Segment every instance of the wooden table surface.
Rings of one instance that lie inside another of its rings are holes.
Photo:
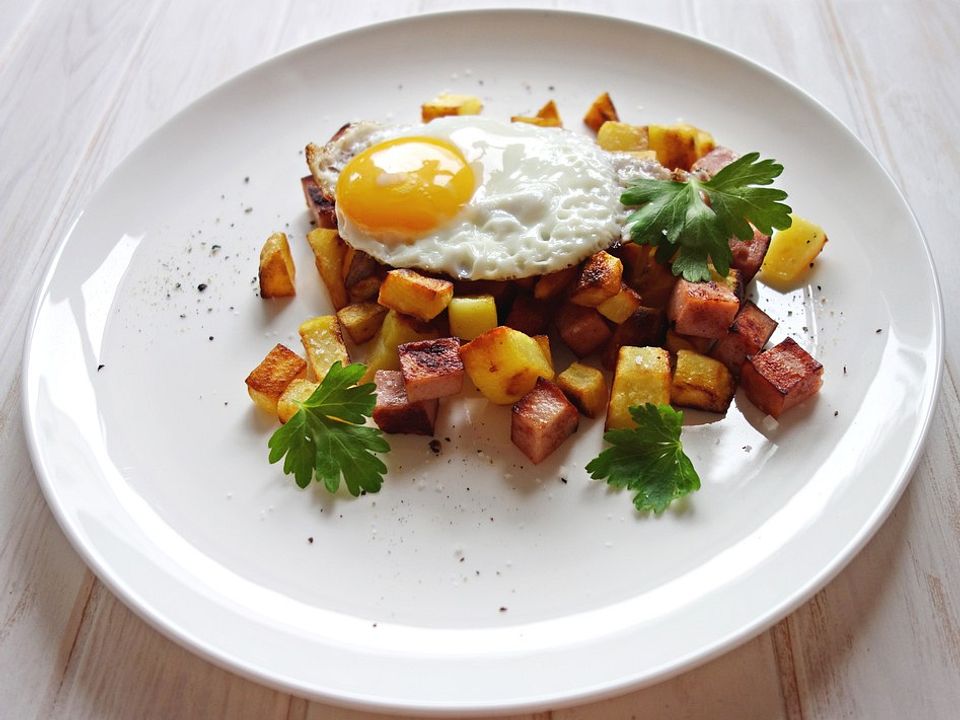
[[[507,4],[442,0],[330,3],[284,0],[268,3],[180,0],[0,0],[0,496],[0,718],[374,718],[282,694],[219,669],[161,636],[115,598],[89,571],[63,536],[41,494],[27,452],[21,416],[21,356],[28,314],[37,281],[79,209],[123,157],[174,113],[227,78],[287,48],[373,21],[459,7]],[[951,312],[960,299],[952,274],[960,271],[960,209],[955,188],[960,185],[960,6],[955,2],[778,1],[688,0],[682,2],[564,1],[511,4],[588,10],[675,28],[730,47],[778,71],[816,96],[864,140],[904,190],[924,229],[942,280],[948,327],[943,388],[927,443],[911,484],[884,527],[842,573],[805,605],[765,633],[718,659],[667,682],[613,700],[535,715],[556,718],[953,718],[960,714],[960,507],[957,385],[954,374],[960,355],[958,317]]]

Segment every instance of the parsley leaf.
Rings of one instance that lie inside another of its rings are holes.
[[[625,488],[636,493],[632,501],[640,512],[650,511],[661,514],[672,501],[700,488],[700,479],[690,460],[684,452],[680,438],[683,414],[666,404],[656,405],[648,403],[628,408],[638,427],[630,429],[618,429],[607,431],[603,437],[612,446],[602,452],[585,467],[593,479],[605,479],[608,484],[617,488]]]
[[[284,474],[293,474],[299,487],[306,488],[314,477],[331,493],[338,491],[342,477],[349,492],[355,497],[363,491],[374,493],[379,491],[387,468],[375,454],[387,452],[390,448],[379,429],[364,426],[365,418],[371,415],[375,402],[375,384],[355,385],[366,371],[363,364],[351,364],[343,367],[339,361],[334,363],[319,386],[288,422],[275,431],[268,442],[270,464],[284,458]]]
[[[692,173],[685,182],[644,179],[634,180],[620,198],[625,206],[639,206],[627,217],[628,233],[634,242],[656,246],[656,258],[661,262],[672,262],[672,273],[693,282],[710,280],[710,261],[720,275],[727,275],[733,257],[727,241],[734,237],[748,241],[753,235],[751,224],[764,234],[789,227],[791,208],[782,202],[788,196],[783,190],[768,187],[784,168],[772,159],[762,159],[753,151],[728,164],[709,180],[703,181]]]

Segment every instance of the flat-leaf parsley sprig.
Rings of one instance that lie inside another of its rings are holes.
[[[632,181],[621,197],[622,205],[639,207],[627,217],[630,238],[635,242],[656,247],[656,259],[664,264],[672,261],[672,273],[692,282],[711,280],[709,261],[721,276],[727,275],[733,257],[727,241],[735,236],[746,241],[754,236],[751,224],[767,236],[775,229],[787,229],[791,223],[791,208],[782,202],[788,195],[783,190],[767,187],[783,172],[783,166],[771,159],[759,159],[759,154],[752,151],[723,168],[709,180],[704,181],[691,173],[685,181],[642,179]]]
[[[367,368],[359,363],[342,366],[337,360],[311,396],[300,404],[300,408],[290,420],[273,433],[268,442],[270,464],[284,458],[283,473],[294,475],[298,486],[305,489],[315,476],[331,494],[337,491],[342,477],[350,493],[356,497],[363,491],[374,493],[380,490],[387,467],[374,453],[386,453],[391,449],[379,429],[362,425],[372,412],[375,404],[375,384],[356,385]]]
[[[700,479],[690,460],[683,450],[680,439],[683,417],[682,413],[665,404],[656,405],[648,403],[641,406],[631,406],[629,410],[638,427],[629,429],[616,429],[605,432],[603,438],[612,446],[602,452],[585,467],[593,479],[604,479],[611,486],[635,492],[633,502],[638,511],[660,514],[675,500],[700,488]]]

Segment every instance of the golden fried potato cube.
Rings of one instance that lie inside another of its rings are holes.
[[[544,275],[538,278],[534,287],[533,294],[534,298],[538,300],[545,300],[557,297],[578,278],[580,271],[579,266],[573,266],[555,272]]]
[[[279,421],[284,424],[292,418],[300,409],[300,404],[308,399],[319,386],[319,383],[310,381],[303,378],[295,378],[287,387],[281,395],[277,403],[277,413]]]
[[[471,297],[453,297],[448,307],[448,317],[450,328],[450,334],[463,339],[469,341],[497,326],[497,309],[493,295],[480,295]]]
[[[619,352],[606,419],[605,429],[632,428],[636,425],[629,411],[630,406],[639,406],[646,403],[667,404],[670,400],[671,378],[670,358],[667,351],[658,347],[644,347],[622,346]]]
[[[535,116],[511,116],[511,122],[523,122],[536,125],[543,127],[562,127],[562,121],[560,117],[554,100],[550,100],[539,109]]]
[[[620,292],[597,305],[597,310],[605,317],[614,323],[619,325],[624,322],[642,305],[640,296],[636,291],[622,284]]]
[[[672,329],[667,329],[664,347],[670,352],[676,354],[681,350],[686,350],[702,354],[705,354],[710,351],[715,342],[714,339],[681,334]]]
[[[261,249],[259,268],[259,276],[260,294],[262,298],[285,297],[294,296],[296,292],[295,285],[295,268],[286,234],[282,232],[277,232],[270,235]]]
[[[776,287],[783,288],[799,280],[811,266],[826,244],[828,237],[821,227],[794,214],[790,216],[793,222],[789,228],[775,232],[772,238],[758,276],[764,283]]]
[[[532,337],[538,343],[551,370],[555,372],[554,369],[552,354],[549,338],[547,335],[539,334]]]
[[[513,404],[533,388],[539,376],[552,381],[554,372],[543,352],[540,344],[533,338],[509,327],[500,326],[479,336],[469,343],[461,347],[461,357],[468,375],[483,395],[496,404]]]
[[[556,383],[584,416],[594,418],[603,413],[607,405],[608,395],[607,385],[603,373],[598,369],[575,361],[565,370],[557,376]]]
[[[294,379],[306,377],[307,364],[305,360],[288,348],[278,343],[266,356],[262,362],[249,374],[245,381],[250,397],[259,408],[273,415],[277,415],[277,403],[283,392]]]
[[[600,128],[597,135],[597,143],[601,149],[608,151],[630,152],[648,151],[647,127],[614,121],[606,121]]]
[[[620,259],[604,251],[600,251],[591,256],[585,263],[571,294],[570,300],[575,304],[587,307],[595,307],[620,292],[622,284],[623,265]]]
[[[677,405],[721,413],[725,413],[733,397],[736,387],[732,374],[722,362],[692,351],[681,349],[677,354],[677,359],[671,386],[671,402]]]
[[[429,102],[422,104],[421,109],[422,122],[426,123],[438,117],[456,115],[479,115],[483,108],[483,102],[477,96],[446,93],[441,93]]]
[[[647,125],[648,148],[654,150],[660,163],[665,167],[673,169],[677,168],[689,170],[696,161],[714,149],[715,145],[712,135],[689,124],[680,123],[672,125]]]
[[[584,122],[593,132],[598,132],[604,123],[610,121],[619,121],[619,117],[608,92],[604,92],[595,99],[584,117]]]
[[[316,267],[330,297],[331,303],[336,311],[348,305],[348,297],[342,274],[342,270],[347,247],[338,234],[337,229],[317,228],[307,233],[307,240],[315,256]]]
[[[347,349],[343,341],[341,325],[336,315],[313,317],[300,325],[299,332],[306,354],[307,362],[311,375],[319,381],[323,380],[332,365],[338,360],[343,366],[349,365],[350,361]]]
[[[425,321],[431,320],[447,308],[453,296],[453,283],[447,280],[427,277],[408,269],[389,270],[380,288],[378,302],[382,305],[401,313],[413,316]]]
[[[375,339],[366,363],[367,369],[362,379],[363,383],[372,381],[377,370],[400,370],[400,362],[397,347],[403,343],[439,338],[440,334],[434,327],[413,317],[401,314],[394,310],[389,310],[384,317],[382,325]]]
[[[352,342],[358,345],[365,343],[374,337],[382,325],[388,309],[375,302],[362,302],[348,305],[337,311],[337,317],[340,322],[342,329],[346,331]]]

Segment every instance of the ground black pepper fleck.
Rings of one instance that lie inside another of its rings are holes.
[[[432,439],[428,444],[429,449],[436,455],[439,455],[442,449],[440,441],[436,439]]]
[[[104,364],[99,364],[97,368],[97,372],[101,371],[105,366]]]
[[[507,612],[507,608],[508,607],[502,606],[500,607],[499,608],[499,612],[503,613]]]
[[[213,341],[214,340],[214,336],[210,335],[212,336],[209,336],[209,341]]]
[[[568,482],[566,478],[564,477],[560,477],[560,481],[564,484],[567,484]]]
[[[837,410],[835,410],[834,413],[834,417],[837,417],[839,415],[839,411]]]
[[[314,543],[314,539],[312,536],[307,538],[308,543],[312,544]]]
[[[208,286],[206,283],[202,283],[198,284],[197,289],[200,293],[206,290]]]
[[[875,330],[876,334],[880,334],[882,331],[881,327]]]

